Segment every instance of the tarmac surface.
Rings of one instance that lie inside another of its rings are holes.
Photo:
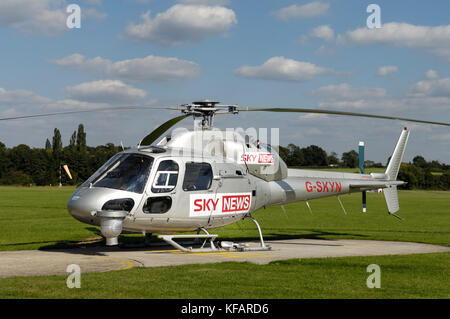
[[[78,248],[61,250],[46,250],[10,251],[0,252],[0,277],[56,275],[68,275],[67,269],[68,265],[74,264],[79,265],[82,273],[114,271],[129,269],[133,267],[152,267],[212,263],[234,261],[241,262],[245,261],[260,264],[265,264],[276,260],[306,258],[319,258],[353,256],[401,255],[408,254],[443,252],[450,252],[450,247],[418,243],[362,240],[327,240],[305,239],[292,239],[288,240],[265,241],[273,249],[266,251],[250,251],[238,252],[234,251],[196,252],[184,253],[178,250],[172,249],[168,246],[139,248],[99,247]],[[252,242],[249,246],[257,246],[259,242]]]

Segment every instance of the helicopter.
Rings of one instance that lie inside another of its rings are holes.
[[[265,243],[259,223],[252,217],[252,213],[262,208],[302,201],[310,208],[309,200],[326,197],[337,196],[342,207],[346,212],[338,196],[361,191],[365,208],[365,191],[383,189],[388,214],[398,217],[399,204],[397,187],[405,183],[397,178],[411,129],[403,128],[385,172],[365,174],[362,167],[362,174],[299,169],[289,169],[276,150],[276,146],[263,143],[237,131],[222,131],[214,128],[215,116],[221,114],[237,114],[244,111],[316,113],[386,119],[450,126],[446,123],[370,114],[299,108],[254,108],[235,105],[223,105],[216,101],[203,100],[174,107],[165,107],[161,109],[177,110],[183,114],[165,122],[141,140],[137,146],[117,153],[104,164],[73,193],[66,204],[69,212],[76,220],[99,227],[108,247],[119,245],[118,238],[123,233],[161,234],[159,238],[183,252],[229,250],[270,250],[270,246]],[[255,223],[259,233],[259,247],[228,242],[214,243],[218,235],[210,234],[209,230],[235,223],[247,218]],[[182,120],[189,117],[200,118],[199,125],[193,130],[174,131],[164,136],[165,132]],[[175,240],[187,238],[204,241],[200,248],[185,247]],[[6,118],[0,120],[80,113],[87,111],[74,111]],[[131,106],[116,109],[140,109]],[[191,235],[178,234],[187,232],[198,232]]]

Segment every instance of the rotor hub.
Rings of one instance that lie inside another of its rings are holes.
[[[197,101],[190,104],[185,104],[181,105],[182,109],[181,110],[184,114],[191,115],[194,117],[204,117],[201,123],[202,129],[209,129],[213,127],[214,118],[216,114],[235,114],[239,113],[237,105],[220,105],[218,101],[202,100],[204,101]]]

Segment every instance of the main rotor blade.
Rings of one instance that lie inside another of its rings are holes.
[[[148,106],[150,107],[140,106],[120,106],[118,107],[109,107],[99,108],[87,110],[81,110],[67,111],[50,113],[38,114],[18,116],[10,117],[0,118],[0,122],[1,121],[24,119],[55,116],[61,115],[76,114],[96,112],[103,111],[111,111],[128,110],[132,110],[165,109],[171,109],[168,107],[154,107]]]
[[[396,120],[429,124],[448,126],[450,126],[450,123],[430,121],[421,120],[405,118],[393,116],[389,116],[370,114],[365,113],[345,112],[341,111],[325,110],[314,109],[298,108],[259,108],[246,107],[237,109],[240,111],[252,111],[275,112],[291,112],[304,113],[327,114],[349,116],[362,117],[383,119]]]
[[[171,119],[167,121],[161,125],[149,134],[141,141],[140,145],[147,146],[151,145],[156,140],[169,129],[176,124],[182,120],[189,116],[190,115],[183,115]]]

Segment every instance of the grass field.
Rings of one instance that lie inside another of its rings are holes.
[[[66,284],[67,276],[28,277],[0,279],[0,298],[163,298],[196,299],[221,298],[229,299],[238,298],[251,299],[255,298],[282,299],[301,298],[450,298],[448,279],[450,275],[449,259],[450,253],[399,256],[355,257],[293,260],[273,262],[267,265],[257,265],[249,263],[236,263],[232,262],[215,264],[149,268],[134,268],[129,270],[87,274],[81,275],[81,289],[67,289]],[[378,264],[381,268],[381,289],[369,289],[366,285],[367,274],[366,269],[369,264]]]
[[[0,298],[449,298],[450,253],[397,256],[355,257],[294,260],[276,262],[263,266],[246,263],[221,263],[217,264],[151,268],[138,268],[122,271],[82,275],[82,289],[68,289],[65,284],[66,276],[29,277],[0,279]],[[361,194],[346,195],[341,197],[348,214],[344,214],[336,198],[321,199],[310,202],[314,214],[309,212],[304,203],[285,205],[286,214],[280,207],[271,207],[253,214],[261,224],[265,238],[309,238],[328,239],[345,238],[410,241],[445,245],[450,247],[450,192],[434,191],[400,191],[400,214],[405,220],[401,221],[387,215],[383,196],[375,193],[368,193],[368,213],[361,214]],[[25,188],[15,187],[0,187],[0,250],[36,249],[71,246],[79,241],[95,237],[92,227],[78,222],[69,215],[66,209],[66,201],[75,188],[67,187],[58,188],[38,187]],[[244,221],[215,231],[222,238],[258,238],[257,230],[250,221]],[[372,263],[379,264],[382,269],[382,289],[368,289],[365,284],[366,266]],[[131,241],[142,240],[137,235],[122,236],[121,241]]]

